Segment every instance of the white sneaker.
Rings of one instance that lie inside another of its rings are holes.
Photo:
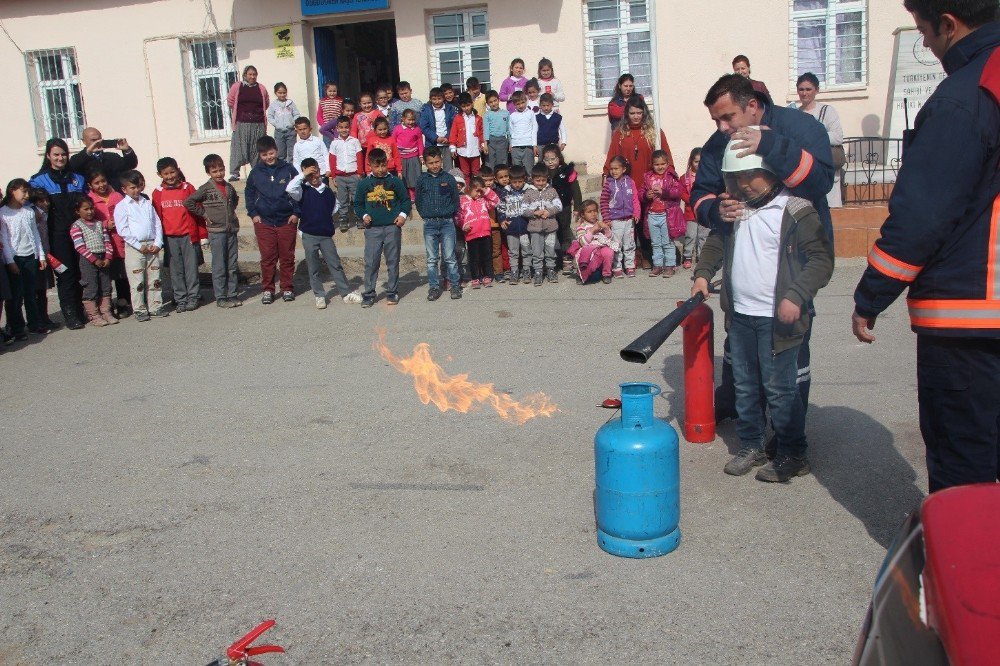
[[[359,293],[355,291],[350,293],[343,297],[343,301],[346,303],[353,304],[361,303],[363,299]]]
[[[327,309],[327,302],[325,297],[321,296],[317,296],[315,299],[315,304],[317,309]]]

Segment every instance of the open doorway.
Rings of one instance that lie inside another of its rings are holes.
[[[374,92],[377,86],[382,83],[395,84],[399,79],[399,63],[394,20],[381,20],[366,22],[314,27],[314,36],[319,94],[322,98],[324,84],[329,81],[337,81],[341,96],[355,100],[362,91]]]

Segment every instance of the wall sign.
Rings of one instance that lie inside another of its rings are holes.
[[[306,16],[374,10],[389,9],[389,0],[301,0],[302,14]]]
[[[947,76],[938,60],[931,51],[922,45],[922,35],[914,28],[900,28],[896,33],[891,110],[889,129],[889,138],[901,138],[906,127],[906,117],[908,113],[909,127],[913,127],[916,115],[938,86]],[[904,98],[906,109],[904,113]]]
[[[295,58],[292,39],[292,30],[291,25],[277,26],[273,29],[274,43],[276,53],[276,58],[280,59],[291,58]]]

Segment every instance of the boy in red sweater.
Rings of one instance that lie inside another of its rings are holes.
[[[200,230],[199,220],[183,205],[185,200],[195,193],[195,187],[183,180],[175,158],[165,157],[157,161],[156,168],[163,182],[152,193],[152,206],[162,221],[166,255],[177,313],[196,310],[198,306],[199,288],[198,274]]]

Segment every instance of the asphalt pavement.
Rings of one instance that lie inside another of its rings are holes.
[[[726,476],[721,469],[737,443],[731,421],[708,446],[682,443],[681,546],[669,556],[639,561],[615,558],[597,549],[592,501],[594,432],[613,414],[595,407],[623,381],[648,380],[664,387],[655,412],[671,422],[682,416],[682,365],[679,333],[645,366],[622,363],[617,351],[688,295],[689,277],[621,279],[610,285],[497,286],[429,304],[415,272],[407,273],[402,303],[365,309],[336,300],[320,312],[307,292],[293,302],[264,306],[252,297],[239,309],[206,308],[149,322],[58,333],[0,353],[0,519],[0,664],[206,664],[263,618],[278,620],[266,637],[289,651],[261,659],[265,664],[514,663],[844,664],[851,657],[879,564],[899,524],[927,490],[917,421],[914,339],[901,303],[878,320],[876,345],[862,346],[848,333],[853,291],[863,260],[843,260],[819,300],[812,350],[813,390],[807,425],[813,474],[780,486]],[[464,415],[419,402],[412,379],[392,368],[374,349],[377,327],[385,327],[388,346],[402,357],[423,341],[446,372],[493,385],[517,399],[541,390],[558,405],[557,413],[516,426],[487,407]],[[717,355],[724,334],[717,312]]]

